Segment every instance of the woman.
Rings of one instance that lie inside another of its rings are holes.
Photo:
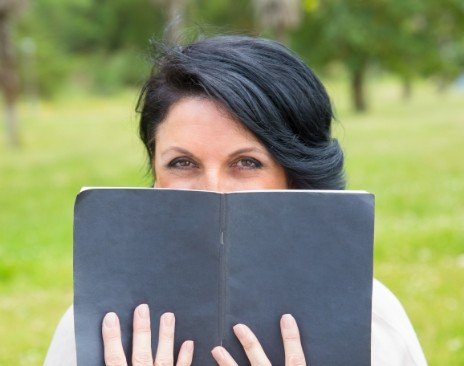
[[[165,49],[157,60],[154,71],[143,89],[139,104],[141,114],[140,135],[146,148],[155,180],[155,187],[211,190],[224,192],[240,190],[271,189],[344,189],[343,164],[343,153],[337,141],[331,137],[332,108],[324,87],[308,67],[292,52],[276,42],[258,38],[230,36],[205,39],[185,46]],[[372,330],[372,366],[426,365],[425,359],[411,324],[401,305],[391,292],[374,279]],[[175,318],[173,313],[163,314],[160,323],[158,348],[153,360],[150,343],[151,335],[148,305],[142,304],[134,311],[133,365],[174,365],[173,342]],[[72,308],[59,323],[44,365],[76,365],[75,357]],[[109,312],[103,320],[102,331],[105,349],[105,361],[107,366],[126,365],[126,359],[122,349],[117,315]],[[289,313],[281,317],[281,329],[287,365],[306,365],[305,357],[300,343],[297,323]],[[258,340],[245,324],[238,324],[233,329],[243,346],[252,365],[270,364]],[[191,365],[194,348],[193,340],[184,341],[177,357],[177,366]],[[218,346],[212,350],[212,355],[219,365],[237,365],[224,347]]]

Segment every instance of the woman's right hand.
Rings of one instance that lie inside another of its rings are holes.
[[[150,317],[148,305],[142,304],[137,307],[134,312],[133,323],[133,339],[132,362],[132,366],[173,366],[175,317],[173,313],[164,313],[160,318],[159,337],[157,350],[154,362],[153,360],[151,345],[151,332]],[[127,362],[122,345],[119,320],[116,314],[112,312],[105,315],[103,320],[102,331],[104,347],[104,357],[106,366],[127,366]],[[192,362],[194,346],[193,341],[189,340],[183,343],[180,349],[176,366],[190,366]]]

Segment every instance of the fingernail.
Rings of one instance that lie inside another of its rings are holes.
[[[244,325],[240,324],[238,324],[234,326],[233,329],[235,333],[239,338],[243,338],[246,334],[246,330]]]
[[[172,313],[167,313],[163,314],[163,324],[167,326],[172,326],[174,322],[174,314]]]
[[[194,347],[194,342],[190,340],[185,342],[185,348],[188,352],[192,352]]]
[[[112,328],[116,326],[117,318],[115,313],[111,312],[107,314],[106,315],[104,319],[104,325],[109,328]]]
[[[287,329],[293,327],[295,324],[295,320],[292,315],[288,314],[284,314],[282,317],[282,321],[283,327]]]
[[[138,312],[139,316],[143,319],[148,319],[149,317],[149,309],[147,304],[143,304],[138,307]]]

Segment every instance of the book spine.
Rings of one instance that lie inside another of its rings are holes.
[[[222,194],[220,204],[220,232],[219,255],[219,290],[218,313],[219,317],[218,322],[218,328],[219,344],[223,345],[225,321],[226,301],[226,278],[227,266],[226,245],[225,241],[226,233],[227,198],[226,194]]]

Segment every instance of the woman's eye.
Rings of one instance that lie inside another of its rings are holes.
[[[175,159],[168,164],[169,169],[170,168],[174,168],[187,169],[193,167],[195,167],[195,164],[190,160],[181,158],[179,159]]]
[[[258,160],[250,158],[244,158],[239,160],[234,164],[240,169],[258,169],[262,167],[262,165]]]

